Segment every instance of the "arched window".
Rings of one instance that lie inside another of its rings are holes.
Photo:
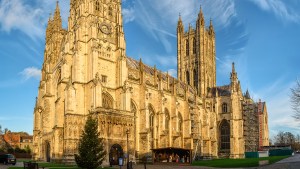
[[[223,103],[222,106],[222,111],[223,113],[227,113],[228,112],[228,108],[227,103]]]
[[[186,43],[186,56],[190,55],[189,54],[189,42],[187,38]]]
[[[113,107],[113,98],[107,93],[102,93],[102,106],[103,108],[112,109]]]
[[[108,15],[111,16],[112,16],[112,12],[113,14],[112,9],[112,8],[113,7],[109,6],[108,11]]]
[[[193,38],[193,54],[196,54],[196,38]]]
[[[194,82],[194,87],[198,88],[197,87],[198,85],[197,76],[198,76],[195,68],[193,72]]]
[[[165,109],[165,130],[169,130],[169,124],[170,118],[169,113],[167,109]]]
[[[182,126],[183,120],[181,115],[178,111],[178,131],[182,131]]]
[[[186,71],[186,82],[189,86],[190,84],[190,78],[189,71]]]
[[[100,4],[98,0],[95,2],[95,9],[96,11],[100,11]]]
[[[228,121],[227,120],[223,120],[220,125],[220,149],[223,150],[230,150],[230,125]]]

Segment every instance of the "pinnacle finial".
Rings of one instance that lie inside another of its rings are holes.
[[[235,64],[236,63],[232,62],[232,73],[235,73]]]

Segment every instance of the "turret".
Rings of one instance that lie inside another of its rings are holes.
[[[201,5],[200,7],[200,11],[198,15],[197,24],[197,28],[201,26],[205,27],[203,26],[205,26],[205,21],[204,16]]]
[[[177,34],[182,33],[184,33],[184,28],[183,24],[180,13],[179,15],[179,18],[177,26]]]
[[[239,90],[240,88],[238,79],[237,74],[235,70],[235,65],[233,61],[232,66],[232,70],[230,80],[231,78],[231,88],[233,92],[235,92]]]
[[[211,36],[215,36],[214,28],[212,23],[212,19],[210,19],[209,33]]]

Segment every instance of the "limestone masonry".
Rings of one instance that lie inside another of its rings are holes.
[[[92,115],[98,119],[101,136],[105,139],[105,146],[108,153],[105,163],[111,162],[117,165],[117,158],[126,154],[129,148],[130,159],[135,160],[147,156],[152,157],[152,150],[163,148],[178,148],[191,150],[191,158],[208,157],[216,158],[220,157],[243,158],[246,151],[256,151],[269,144],[268,127],[268,116],[265,102],[254,102],[251,98],[248,91],[244,94],[241,89],[237,74],[233,63],[230,79],[230,84],[222,86],[216,86],[216,58],[215,35],[213,24],[206,28],[203,14],[201,8],[194,28],[190,26],[185,30],[180,16],[177,27],[178,65],[178,79],[171,76],[153,67],[145,65],[142,61],[138,61],[126,56],[126,45],[124,35],[121,8],[121,0],[70,0],[70,13],[67,30],[63,29],[58,3],[53,17],[49,18],[46,34],[46,41],[41,79],[34,114],[34,124],[33,151],[34,159],[39,160],[65,162],[74,162],[74,155],[77,151],[77,145],[87,116]],[[129,129],[129,147],[127,147],[126,136],[126,129]]]

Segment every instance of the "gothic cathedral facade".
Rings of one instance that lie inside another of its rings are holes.
[[[126,46],[123,28],[121,8],[121,0],[70,0],[70,15],[68,19],[68,28],[63,30],[59,7],[58,3],[53,17],[49,18],[46,34],[46,40],[42,73],[37,99],[34,111],[34,146],[33,155],[35,160],[72,162],[77,151],[77,144],[87,116],[91,115],[98,119],[100,135],[104,138],[106,150],[108,154],[106,162],[115,154],[128,150],[132,160],[146,155],[150,155],[153,149],[173,147],[191,150],[193,157],[200,156],[218,157],[243,158],[248,144],[262,142],[264,146],[268,145],[268,129],[267,112],[262,110],[258,116],[256,103],[250,98],[249,93],[243,94],[233,63],[229,86],[216,86],[216,57],[215,34],[212,22],[206,29],[203,13],[200,9],[195,29],[190,26],[186,32],[180,16],[177,27],[178,63],[178,79],[153,67],[147,66],[140,60],[138,61],[126,56]],[[254,104],[251,114],[262,119],[251,123],[245,116],[250,114],[244,105]],[[263,126],[262,133],[258,128],[253,129],[253,138],[244,133],[255,123],[257,127]],[[129,143],[127,148],[126,139],[126,130],[129,130]],[[259,149],[258,144],[251,144],[255,150]]]

